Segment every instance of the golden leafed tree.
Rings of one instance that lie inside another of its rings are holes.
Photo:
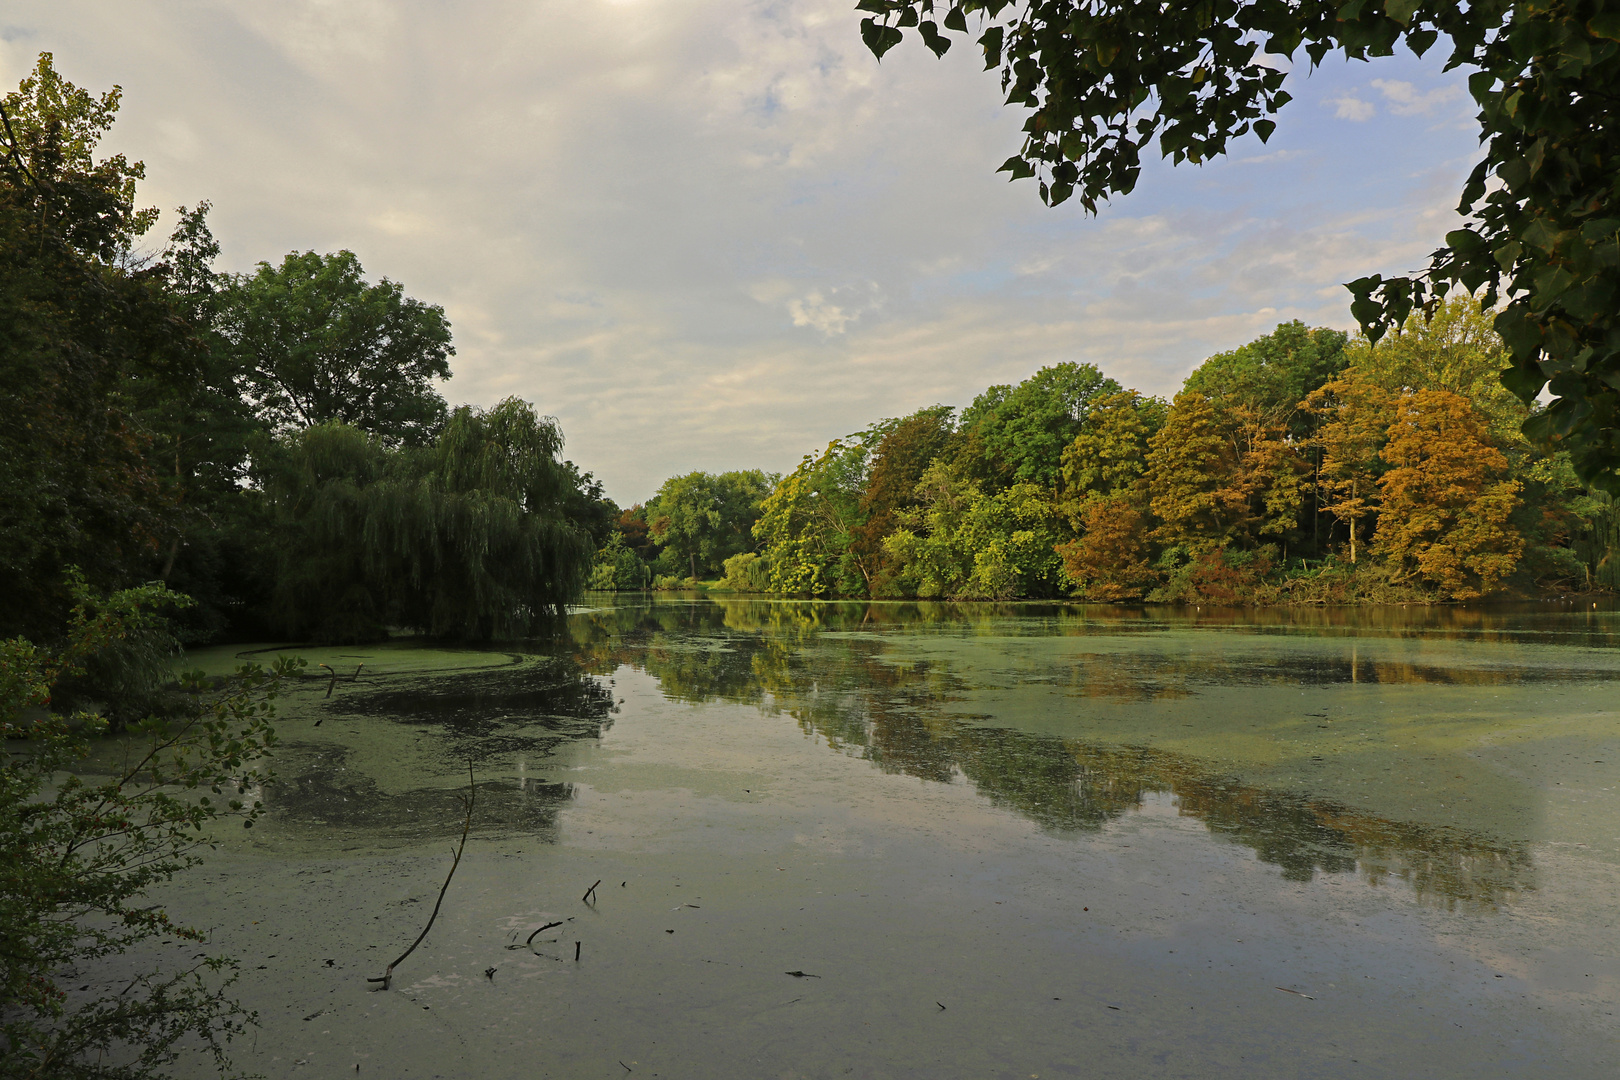
[[[1444,390],[1415,390],[1396,398],[1382,457],[1388,468],[1379,481],[1382,506],[1373,547],[1401,577],[1422,577],[1453,599],[1467,599],[1487,593],[1515,568],[1524,548],[1524,540],[1509,519],[1519,503],[1519,482],[1504,478],[1509,463],[1489,438],[1486,418],[1464,397]]]
[[[1156,534],[1160,540],[1198,553],[1235,542],[1250,544],[1270,539],[1285,540],[1296,526],[1303,505],[1302,478],[1305,468],[1297,449],[1281,425],[1267,421],[1246,405],[1224,408],[1205,393],[1186,391],[1176,397],[1164,426],[1149,442],[1147,484],[1152,493],[1151,510],[1162,522]]]
[[[1148,535],[1151,531],[1151,520],[1141,499],[1133,491],[1090,499],[1081,504],[1075,521],[1082,535],[1055,548],[1062,561],[1065,575],[1076,585],[1076,596],[1095,601],[1115,601],[1139,598],[1159,578],[1149,562]]]
[[[1358,562],[1358,537],[1379,509],[1378,480],[1384,465],[1379,453],[1388,435],[1392,395],[1374,382],[1352,371],[1312,392],[1305,401],[1305,408],[1319,417],[1320,425],[1312,442],[1317,453],[1317,484],[1322,507],[1348,527],[1350,562]]]

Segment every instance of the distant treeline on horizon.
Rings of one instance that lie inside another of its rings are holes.
[[[1499,380],[1507,352],[1474,298],[1454,295],[1429,318],[1414,314],[1402,331],[1378,343],[1296,321],[1198,366],[1171,401],[1129,390],[1090,364],[1059,363],[1014,386],[992,386],[961,411],[938,405],[836,439],[784,477],[755,470],[673,476],[646,502],[623,513],[597,555],[590,586],[596,589],[680,588],[703,581],[733,591],[790,596],[980,600],[1075,598],[1080,600],[1220,603],[1453,601],[1496,594],[1606,590],[1620,584],[1617,520],[1609,498],[1580,484],[1564,451],[1530,443],[1519,430],[1531,413]]]

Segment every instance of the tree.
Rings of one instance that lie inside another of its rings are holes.
[[[1058,518],[1045,491],[1033,483],[1020,483],[988,495],[977,481],[956,476],[946,463],[937,462],[926,471],[918,487],[919,508],[900,514],[902,527],[884,540],[899,586],[914,596],[963,600],[1001,600],[1058,595],[1062,569],[1054,548],[1062,537]]]
[[[289,253],[277,268],[262,261],[254,273],[233,276],[220,303],[220,327],[239,365],[248,395],[265,423],[278,432],[338,421],[375,434],[388,445],[428,443],[447,414],[445,402],[431,384],[450,375],[451,331],[442,309],[405,296],[402,286],[385,278],[370,285],[356,256],[347,250],[324,256],[311,251]]]
[[[717,572],[728,557],[753,547],[753,528],[760,515],[760,504],[772,487],[775,478],[757,469],[714,474],[699,471],[666,480],[645,510],[651,537],[658,545],[684,559],[694,581],[698,576],[700,567],[706,572]]]
[[[436,636],[473,640],[520,636],[576,598],[586,584],[596,550],[586,524],[572,515],[581,502],[578,472],[557,459],[563,440],[555,421],[538,416],[528,403],[509,398],[487,412],[464,406],[455,410],[431,446],[388,448],[378,437],[348,425],[328,423],[288,435],[266,463],[263,481],[274,529],[277,569],[274,601],[277,618],[287,633],[329,641],[371,640],[385,635],[389,625],[414,627]]]
[[[1306,396],[1344,369],[1347,333],[1327,328],[1308,328],[1298,320],[1278,325],[1273,332],[1234,350],[1210,357],[1189,375],[1183,387],[1223,400],[1229,406],[1246,406],[1267,424],[1287,426],[1291,434],[1302,437],[1308,434],[1307,418],[1299,413],[1299,406]]]
[[[143,166],[118,155],[96,160],[97,145],[116,117],[121,95],[117,87],[98,97],[74,86],[55,71],[50,53],[41,53],[34,71],[0,101],[5,143],[0,175],[0,407],[7,422],[0,426],[0,633],[55,634],[67,606],[66,568],[76,565],[95,586],[112,590],[149,575],[152,560],[171,543],[170,496],[147,458],[152,439],[132,414],[132,392],[141,384],[171,385],[184,377],[192,357],[189,328],[167,294],[164,267],[139,264],[133,249],[157,215],[134,207],[135,184],[144,174]]]
[[[1319,427],[1313,442],[1318,453],[1317,486],[1323,501],[1321,508],[1346,524],[1349,535],[1350,562],[1357,563],[1358,554],[1357,542],[1363,523],[1378,512],[1378,480],[1385,467],[1380,453],[1387,438],[1391,401],[1390,394],[1354,370],[1316,390],[1306,400],[1303,406],[1318,418]]]
[[[174,924],[148,891],[200,862],[209,824],[237,816],[249,827],[263,810],[248,794],[269,778],[262,762],[275,743],[270,704],[278,679],[294,672],[297,664],[284,660],[273,673],[249,665],[232,678],[206,686],[200,673],[187,677],[167,713],[148,716],[129,736],[129,756],[104,777],[80,772],[94,735],[107,730],[103,717],[85,711],[71,717],[60,711],[62,681],[163,623],[162,611],[186,600],[156,585],[97,597],[80,585],[61,648],[44,648],[19,637],[0,642],[0,733],[7,747],[0,762],[0,993],[6,1004],[0,1022],[0,1061],[7,1076],[156,1080],[187,1050],[208,1055],[222,1076],[229,1068],[227,1045],[255,1016],[226,994],[236,965],[225,957],[191,954],[207,937],[197,929]],[[162,940],[189,955],[167,971],[120,972],[114,988],[96,992],[74,983],[103,984],[98,962]]]
[[[1081,503],[1075,521],[1079,537],[1056,546],[1055,551],[1062,560],[1065,575],[1075,587],[1076,595],[1089,600],[1109,602],[1139,598],[1159,577],[1150,564],[1149,536],[1152,531],[1152,523],[1139,494],[1131,491],[1095,496]]]
[[[1620,222],[1619,135],[1611,106],[1620,78],[1620,6],[1613,0],[1475,0],[1385,0],[1381,4],[1332,0],[1217,0],[1195,4],[1110,0],[1080,6],[1059,0],[860,0],[862,36],[879,58],[911,28],[937,56],[951,47],[944,30],[966,34],[968,14],[980,15],[986,69],[999,69],[1007,102],[1029,110],[1024,145],[1000,167],[1014,178],[1037,177],[1040,197],[1051,206],[1077,195],[1087,212],[1112,195],[1130,193],[1140,175],[1142,151],[1156,141],[1163,157],[1197,164],[1227,152],[1230,142],[1251,132],[1264,142],[1276,127],[1273,117],[1290,99],[1278,56],[1293,60],[1303,48],[1306,69],[1335,52],[1353,60],[1391,55],[1399,44],[1422,56],[1444,35],[1451,46],[1446,68],[1467,68],[1486,152],[1465,183],[1458,208],[1468,222],[1448,234],[1421,276],[1386,278],[1375,274],[1350,283],[1355,316],[1373,341],[1404,322],[1415,306],[1427,309],[1454,289],[1481,295],[1484,308],[1508,301],[1493,323],[1512,351],[1506,382],[1528,405],[1547,387],[1555,400],[1527,422],[1526,435],[1565,444],[1583,481],[1620,491],[1620,258],[1614,254]]]
[[[1112,496],[1133,489],[1146,470],[1150,440],[1165,424],[1168,405],[1163,401],[1131,390],[1108,395],[1094,401],[1076,436],[1061,454],[1061,507],[1072,516],[1080,515],[1082,505],[1092,498]]]
[[[954,430],[953,410],[945,406],[932,406],[899,421],[877,442],[858,509],[865,520],[857,529],[851,551],[870,571],[872,596],[886,595],[890,585],[883,539],[898,527],[897,513],[916,506],[915,491],[924,471],[947,447]]]
[[[1251,544],[1268,539],[1286,541],[1296,526],[1303,503],[1300,480],[1305,467],[1282,427],[1268,424],[1245,405],[1224,410],[1207,394],[1183,389],[1172,404],[1164,427],[1151,439],[1146,479],[1152,512],[1160,521],[1156,536],[1164,543],[1197,555],[1232,543]]]
[[[769,575],[771,591],[791,595],[858,595],[871,589],[875,562],[856,547],[865,520],[861,500],[866,448],[857,438],[833,440],[819,456],[806,455],[797,470],[780,480],[760,505],[760,516],[753,530]]]
[[[1382,337],[1376,345],[1360,338],[1347,351],[1347,364],[1359,377],[1393,395],[1411,389],[1442,389],[1469,399],[1489,420],[1494,439],[1500,444],[1525,444],[1520,429],[1532,411],[1503,385],[1499,376],[1511,360],[1509,351],[1474,297],[1460,293],[1448,297],[1431,312],[1413,311],[1404,324]]]
[[[1052,491],[1058,483],[1063,449],[1073,439],[1093,400],[1122,390],[1118,383],[1102,374],[1094,365],[1067,362],[1043,368],[1015,387],[991,386],[963,411],[960,427],[965,443],[964,475],[977,476],[1000,488],[1017,483],[1033,483]]]
[[[1382,456],[1390,467],[1379,480],[1382,505],[1373,546],[1402,577],[1421,576],[1453,599],[1468,599],[1487,593],[1514,569],[1525,545],[1511,523],[1521,484],[1503,476],[1509,463],[1490,442],[1483,416],[1463,397],[1443,390],[1415,390],[1397,399]]]

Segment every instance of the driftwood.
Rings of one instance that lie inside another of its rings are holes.
[[[453,856],[452,863],[429,919],[417,939],[393,962],[385,970],[384,976],[377,978],[367,978],[368,983],[381,983],[381,990],[391,989],[391,977],[394,970],[411,955],[427,936],[436,918],[463,853],[470,827],[476,792],[471,761],[469,763],[469,793],[463,800],[466,811],[463,832]]]

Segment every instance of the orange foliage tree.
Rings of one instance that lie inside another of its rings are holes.
[[[1394,403],[1394,415],[1381,456],[1389,468],[1379,480],[1382,506],[1373,547],[1403,577],[1421,576],[1455,599],[1467,599],[1486,593],[1515,568],[1525,543],[1509,519],[1519,503],[1520,482],[1504,478],[1509,462],[1490,442],[1485,419],[1469,400],[1446,390],[1416,390],[1402,394]]]

